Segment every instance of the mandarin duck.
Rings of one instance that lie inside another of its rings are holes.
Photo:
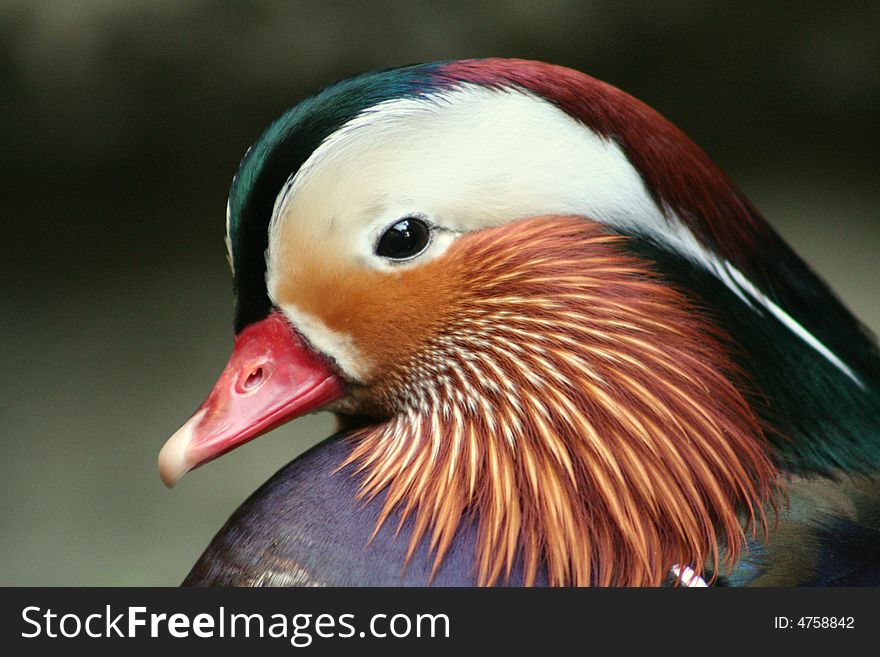
[[[284,113],[248,151],[233,181],[227,207],[226,240],[235,296],[234,353],[205,403],[161,449],[158,468],[165,483],[291,419],[323,409],[338,415],[340,431],[282,469],[235,512],[185,579],[187,585],[823,585],[880,583],[880,357],[873,337],[700,149],[660,114],[620,90],[574,70],[532,61],[487,59],[433,63],[367,73],[329,87]]]

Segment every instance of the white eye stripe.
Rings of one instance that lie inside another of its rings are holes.
[[[547,102],[519,91],[493,91],[474,85],[463,85],[442,94],[443,103],[408,98],[386,101],[355,117],[323,142],[281,189],[275,203],[269,239],[285,221],[326,221],[328,215],[354,229],[369,223],[374,230],[414,208],[427,215],[438,225],[454,231],[464,232],[540,214],[583,214],[631,226],[648,216],[666,232],[668,223],[645,190],[640,177],[614,142],[606,141]],[[364,216],[365,208],[380,206],[385,211],[376,216]],[[576,175],[558,176],[560,170],[573,171]]]

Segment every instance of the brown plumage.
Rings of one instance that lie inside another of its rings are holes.
[[[396,358],[381,367],[362,395],[363,409],[389,418],[353,433],[356,445],[349,459],[362,475],[361,495],[365,500],[384,495],[380,527],[395,508],[414,520],[409,553],[427,536],[439,566],[460,522],[478,516],[480,540],[476,561],[480,584],[491,585],[507,575],[519,558],[523,560],[526,583],[532,583],[543,562],[553,585],[658,585],[676,564],[690,565],[700,574],[707,566],[728,567],[739,557],[746,533],[766,528],[765,509],[772,508],[779,493],[774,468],[766,453],[764,431],[745,398],[746,384],[729,356],[731,346],[689,297],[655,278],[648,263],[626,253],[626,238],[610,235],[581,218],[546,216],[462,237],[442,258],[397,277],[401,289],[418,289],[411,277],[433,277],[432,299],[395,297],[383,317],[394,316]]]

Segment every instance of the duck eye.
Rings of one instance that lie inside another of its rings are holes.
[[[425,250],[430,240],[431,232],[427,222],[415,217],[407,217],[392,225],[381,237],[376,247],[376,254],[380,256],[394,260],[405,260],[416,256]]]

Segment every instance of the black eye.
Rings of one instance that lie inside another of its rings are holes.
[[[377,255],[395,260],[402,260],[414,257],[424,251],[430,240],[430,229],[426,222],[416,217],[408,217],[399,221],[386,230],[379,240],[376,249]]]

